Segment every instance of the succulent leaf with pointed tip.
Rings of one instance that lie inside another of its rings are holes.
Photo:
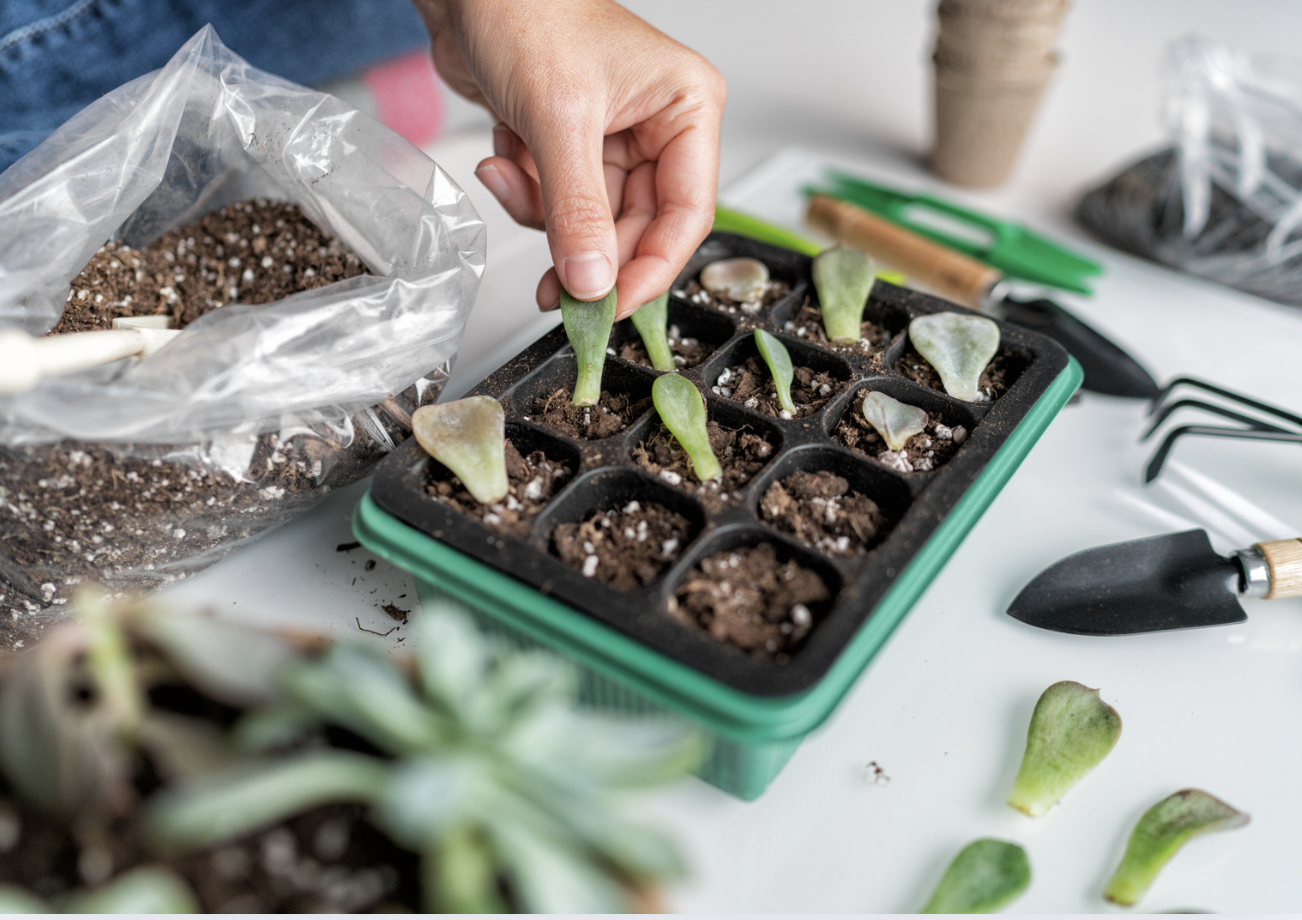
[[[875,280],[875,269],[872,261],[868,255],[854,248],[838,245],[824,251],[813,260],[812,272],[826,334],[832,342],[843,344],[853,343],[860,338],[863,311]]]
[[[782,409],[794,414],[796,409],[791,397],[791,386],[794,374],[794,369],[790,355],[784,344],[777,337],[757,328],[754,332],[754,337],[758,351],[768,367],[773,378],[779,403]]]
[[[864,417],[883,439],[891,451],[900,451],[912,436],[925,430],[929,415],[922,409],[902,402],[882,392],[874,391],[866,394],[862,407]]]
[[[560,298],[563,324],[570,343],[575,353],[578,369],[573,398],[573,404],[581,406],[596,405],[600,400],[602,372],[617,305],[617,291],[613,288],[606,296],[594,302],[579,301],[563,289]]]
[[[999,910],[1022,894],[1031,881],[1029,864],[1024,848],[1012,843],[988,838],[973,841],[956,855],[921,913],[989,913]]]
[[[413,434],[422,448],[458,476],[474,498],[485,505],[502,500],[510,492],[504,453],[505,431],[504,411],[496,399],[485,396],[473,396],[450,402],[419,407],[412,415]]]
[[[1195,789],[1184,789],[1155,804],[1145,812],[1132,832],[1123,859],[1107,886],[1104,896],[1110,901],[1124,905],[1133,905],[1142,897],[1160,870],[1190,837],[1208,832],[1238,828],[1248,823],[1249,816],[1205,792]]]
[[[667,335],[667,306],[669,294],[667,291],[658,297],[638,308],[629,319],[639,333],[651,364],[654,369],[662,371],[672,371],[676,368]]]
[[[1116,710],[1100,699],[1099,691],[1072,681],[1060,681],[1046,689],[1036,704],[1029,726],[1026,749],[1017,778],[1007,800],[1009,805],[1033,817],[1043,815],[1078,781],[1093,769],[1115,746],[1121,731],[1121,720]]]
[[[771,278],[767,266],[758,260],[746,257],[738,257],[712,262],[704,267],[699,276],[701,286],[713,294],[722,294],[739,303],[755,303],[761,301]]]
[[[653,404],[664,424],[687,453],[696,476],[702,482],[722,478],[722,469],[709,444],[706,406],[700,393],[690,381],[676,373],[663,375],[655,380],[652,389]]]
[[[978,316],[948,312],[915,317],[909,324],[909,337],[918,353],[936,370],[947,393],[959,399],[972,402],[979,397],[978,383],[981,375],[998,350],[1000,339],[999,327],[991,320]]]

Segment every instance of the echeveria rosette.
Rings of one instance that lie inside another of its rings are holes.
[[[1241,827],[1249,823],[1249,816],[1206,792],[1196,789],[1184,789],[1155,804],[1145,812],[1130,835],[1122,861],[1109,882],[1104,895],[1110,901],[1127,906],[1135,904],[1144,894],[1160,870],[1190,838],[1204,833]]]
[[[472,496],[483,505],[502,500],[508,494],[509,486],[505,463],[505,414],[497,400],[486,396],[473,396],[450,402],[420,407],[412,415],[413,434],[422,448],[458,476]]]
[[[768,367],[773,378],[778,401],[782,409],[794,414],[796,409],[791,396],[791,386],[794,376],[793,364],[789,353],[784,344],[775,336],[757,328],[754,332],[754,338],[758,351]]]
[[[875,280],[875,267],[869,256],[854,248],[838,245],[824,251],[813,260],[812,272],[825,331],[830,342],[849,345],[860,338],[863,311]]]
[[[917,316],[909,323],[909,337],[915,349],[936,370],[947,393],[964,401],[975,401],[980,396],[978,385],[980,376],[997,352],[1000,342],[999,327],[994,321],[979,316],[949,312]]]
[[[630,319],[640,336],[653,369],[663,371],[672,371],[676,369],[667,334],[668,319],[667,306],[669,295],[667,291],[658,297],[640,307],[632,315]]]
[[[891,451],[900,451],[912,436],[924,431],[929,415],[922,409],[902,402],[882,392],[873,391],[866,394],[861,408],[865,419],[884,440]]]
[[[702,482],[721,479],[722,469],[709,444],[706,406],[700,393],[690,381],[676,373],[662,375],[655,380],[652,387],[653,404],[663,423],[688,455],[697,478]]]
[[[569,341],[575,353],[578,370],[574,388],[573,403],[579,406],[596,405],[600,400],[602,373],[617,306],[617,291],[613,289],[600,300],[589,302],[578,300],[562,289],[560,299],[563,324]]]
[[[1117,711],[1100,699],[1099,691],[1072,681],[1062,681],[1052,685],[1043,692],[1034,709],[1028,730],[1027,743],[1020,769],[1007,801],[1009,805],[1033,817],[1043,815],[1077,782],[1087,774],[1112,750],[1120,736],[1121,720]]]
[[[767,290],[770,278],[767,266],[758,260],[746,257],[738,257],[712,262],[703,268],[699,276],[701,287],[713,294],[721,294],[738,303],[759,303]]]
[[[1030,881],[1029,861],[1023,848],[1010,842],[987,838],[974,841],[962,849],[950,864],[930,899],[920,912],[926,914],[991,913],[1009,904],[1024,892]]]

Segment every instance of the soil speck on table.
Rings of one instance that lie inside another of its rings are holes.
[[[477,501],[456,476],[445,470],[446,477],[426,483],[426,493],[440,501],[500,532],[520,537],[527,536],[533,519],[574,472],[567,462],[548,457],[542,449],[523,456],[508,437],[504,445],[509,487],[508,495],[503,501],[486,506]]]
[[[813,414],[844,388],[846,382],[825,371],[817,372],[804,365],[794,367],[791,397],[796,409],[794,415],[782,409],[778,401],[772,375],[766,363],[759,356],[750,356],[744,363],[724,368],[711,388],[714,393],[738,403],[744,407],[773,418],[801,418]]]
[[[580,407],[573,404],[573,388],[562,388],[535,399],[529,416],[535,421],[565,436],[581,440],[595,440],[615,436],[650,408],[650,397],[636,399],[627,394],[602,391],[597,405]]]
[[[863,397],[856,395],[852,407],[847,411],[834,432],[834,437],[851,449],[896,472],[905,473],[932,471],[942,466],[954,456],[970,432],[963,426],[946,426],[938,414],[928,412],[928,421],[924,431],[911,437],[900,451],[888,450],[886,443],[863,415]]]
[[[721,480],[701,483],[692,471],[690,460],[669,431],[658,423],[647,438],[633,450],[633,456],[636,463],[669,484],[694,493],[713,513],[740,499],[740,491],[775,455],[778,449],[763,436],[745,427],[738,429],[726,428],[712,420],[706,424],[711,446],[723,470]]]
[[[631,501],[618,509],[593,511],[578,523],[561,523],[554,529],[552,542],[555,552],[566,564],[579,570],[586,577],[593,578],[621,590],[631,590],[654,582],[681,554],[690,537],[690,524],[687,519],[657,503]]]
[[[761,499],[760,512],[763,519],[778,529],[793,535],[806,544],[832,555],[847,556],[864,552],[881,532],[885,522],[881,509],[871,498],[850,489],[847,479],[825,470],[814,472],[799,470],[787,478],[770,486]]]

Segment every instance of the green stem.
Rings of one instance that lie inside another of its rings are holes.
[[[667,304],[669,295],[667,291],[658,297],[640,307],[630,318],[641,338],[653,368],[662,371],[672,371],[676,369],[667,334]]]
[[[613,289],[599,301],[588,302],[577,300],[563,290],[560,299],[563,323],[568,338],[576,356],[578,372],[574,389],[573,404],[580,406],[596,405],[600,400],[602,372],[617,305],[617,291]]]
[[[675,373],[663,375],[656,379],[652,388],[653,403],[662,421],[689,456],[696,476],[701,482],[721,479],[722,469],[709,444],[706,406],[700,393],[694,385],[684,377]]]

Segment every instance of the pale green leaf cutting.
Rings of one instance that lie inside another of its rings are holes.
[[[662,421],[686,452],[691,461],[695,475],[702,482],[722,478],[722,469],[709,444],[706,406],[700,393],[690,381],[676,373],[663,375],[656,379],[652,388],[653,403]]]
[[[578,369],[574,390],[573,403],[580,406],[596,405],[600,398],[602,372],[617,305],[617,291],[613,289],[599,301],[587,302],[578,300],[562,289],[560,299],[563,324],[570,343],[575,353]]]
[[[1029,864],[1024,848],[1012,843],[994,839],[979,839],[965,846],[953,860],[921,913],[991,913],[1010,903],[1023,893],[1031,881]]]
[[[641,338],[652,367],[661,371],[674,371],[675,366],[667,335],[667,305],[669,295],[667,291],[658,297],[640,307],[630,318]]]
[[[979,397],[978,382],[983,371],[997,352],[1000,341],[1000,332],[996,323],[984,317],[948,312],[915,317],[909,324],[909,337],[918,353],[936,370],[947,393],[959,399],[972,402]]]
[[[770,274],[765,264],[753,258],[739,257],[713,262],[704,267],[699,275],[701,287],[714,294],[722,294],[739,303],[756,303],[762,300],[770,280]]]
[[[1132,832],[1122,861],[1106,887],[1105,898],[1121,905],[1133,905],[1142,897],[1160,870],[1191,837],[1208,832],[1238,828],[1248,823],[1249,816],[1205,792],[1195,789],[1184,789],[1157,803],[1145,812]]]
[[[1027,745],[1018,775],[1007,800],[1009,805],[1033,817],[1043,815],[1077,782],[1093,769],[1115,746],[1121,731],[1121,719],[1116,711],[1100,699],[1099,691],[1072,681],[1061,681],[1046,689],[1035,706],[1028,730]]]
[[[754,337],[758,351],[766,363],[773,378],[779,403],[782,409],[794,414],[796,409],[791,396],[791,387],[794,371],[790,354],[782,342],[774,336],[757,328],[754,332]]]
[[[412,415],[413,434],[422,448],[458,476],[474,498],[485,505],[499,501],[508,495],[509,485],[505,463],[504,445],[505,437],[504,411],[496,400],[486,396],[473,396],[447,403],[419,407]]]
[[[922,409],[902,402],[882,392],[874,391],[867,394],[863,402],[862,410],[865,418],[884,440],[891,451],[900,451],[912,436],[925,430],[929,415]]]
[[[153,866],[145,866],[123,874],[98,890],[76,893],[63,904],[62,912],[82,914],[165,914],[198,913],[200,908],[197,899],[184,880],[170,870]]]
[[[856,249],[839,245],[826,250],[814,259],[812,269],[815,287],[818,295],[825,332],[832,342],[847,344],[857,341],[860,337],[863,311],[875,280],[875,268],[869,256]]]

